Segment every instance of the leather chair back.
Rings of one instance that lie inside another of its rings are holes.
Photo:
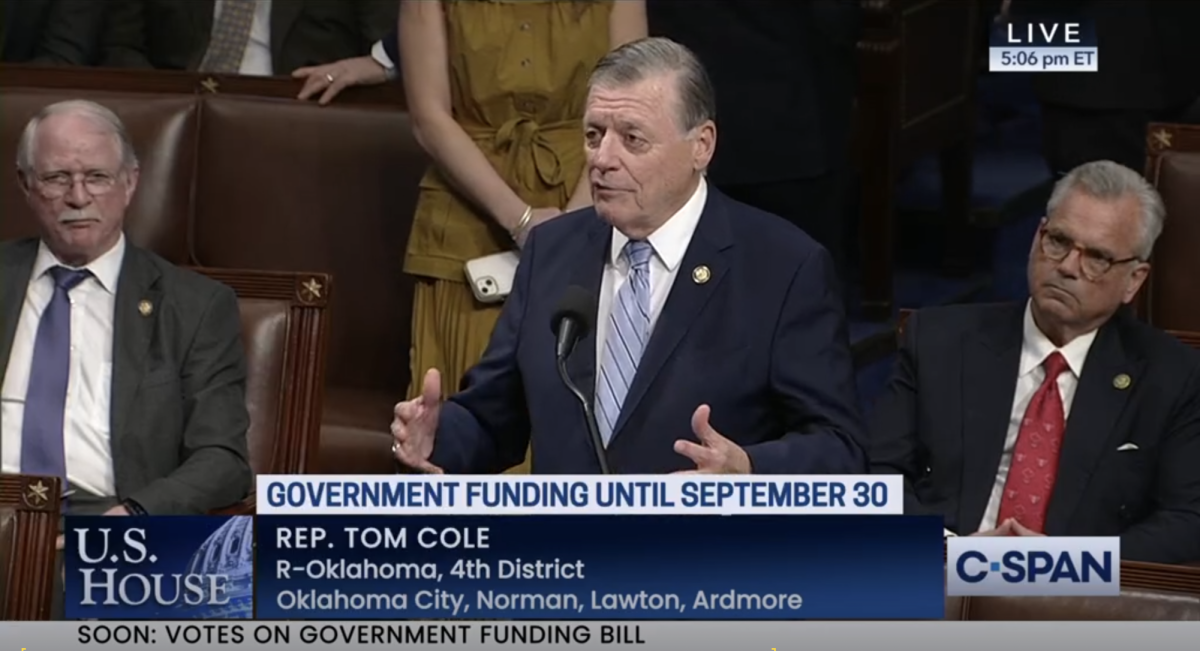
[[[1139,309],[1147,320],[1164,329],[1200,332],[1200,302],[1195,280],[1200,277],[1200,257],[1196,253],[1200,248],[1200,125],[1151,124],[1148,129],[1148,157],[1146,175],[1162,196],[1167,212],[1163,236],[1157,241],[1151,274],[1141,293]]]
[[[1123,561],[1121,565],[1121,595],[1117,597],[946,597],[946,620],[1003,621],[1200,621],[1200,568],[1189,566],[1176,566],[1130,561]]]
[[[255,474],[306,474],[315,458],[320,432],[325,363],[329,336],[329,304],[333,280],[325,274],[195,268],[194,270],[230,286],[237,293],[247,362],[247,404],[251,421],[248,435],[251,465]],[[250,511],[250,503],[231,512]]]
[[[55,543],[59,528],[60,497],[61,487],[59,478],[5,474],[0,476],[0,620],[47,620],[51,617],[56,556]]]
[[[206,267],[284,270],[312,269],[334,275],[344,296],[334,315],[328,374],[331,385],[355,388],[393,388],[380,422],[390,422],[390,404],[401,398],[408,381],[412,284],[403,271],[404,251],[420,176],[427,162],[413,138],[407,113],[390,108],[321,106],[285,100],[219,96],[206,98],[203,107],[204,136],[199,143],[193,238],[195,263]]]
[[[1191,621],[1200,620],[1200,596],[1176,594],[1159,591],[1139,591],[1129,590],[1116,597],[973,597],[963,599],[962,608],[957,617],[951,617],[948,609],[948,618],[976,621]]]

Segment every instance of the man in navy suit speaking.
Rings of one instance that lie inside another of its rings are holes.
[[[423,396],[395,405],[393,453],[405,472],[497,473],[521,463],[531,443],[533,472],[552,474],[629,473],[852,474],[866,471],[864,441],[841,298],[829,254],[799,229],[783,219],[733,201],[705,182],[705,171],[716,147],[715,103],[708,75],[690,50],[665,38],[649,38],[624,45],[599,62],[589,83],[584,132],[594,206],[556,218],[533,229],[524,246],[514,284],[484,357],[465,378],[463,390],[442,402],[436,368],[425,375]]]

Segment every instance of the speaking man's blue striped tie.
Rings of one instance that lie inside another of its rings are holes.
[[[619,289],[608,319],[608,328],[597,385],[597,420],[605,445],[611,440],[623,403],[634,378],[641,357],[650,335],[650,292],[649,263],[654,249],[648,242],[631,240],[625,246],[623,252],[630,265],[630,274],[625,284]]]

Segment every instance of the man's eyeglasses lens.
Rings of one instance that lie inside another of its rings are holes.
[[[77,177],[65,173],[49,175],[39,178],[39,187],[44,197],[52,199],[60,198],[70,193],[76,182]],[[101,196],[111,191],[116,186],[116,177],[105,173],[91,173],[83,176],[81,181],[86,192],[93,196]]]

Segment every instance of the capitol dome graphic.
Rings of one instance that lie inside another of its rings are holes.
[[[180,603],[175,608],[187,611],[187,619],[250,619],[253,615],[253,575],[254,541],[252,516],[237,516],[232,518],[209,536],[192,555],[187,567],[186,573],[204,575],[219,574],[228,576],[225,593],[228,603],[217,605],[192,606]]]

